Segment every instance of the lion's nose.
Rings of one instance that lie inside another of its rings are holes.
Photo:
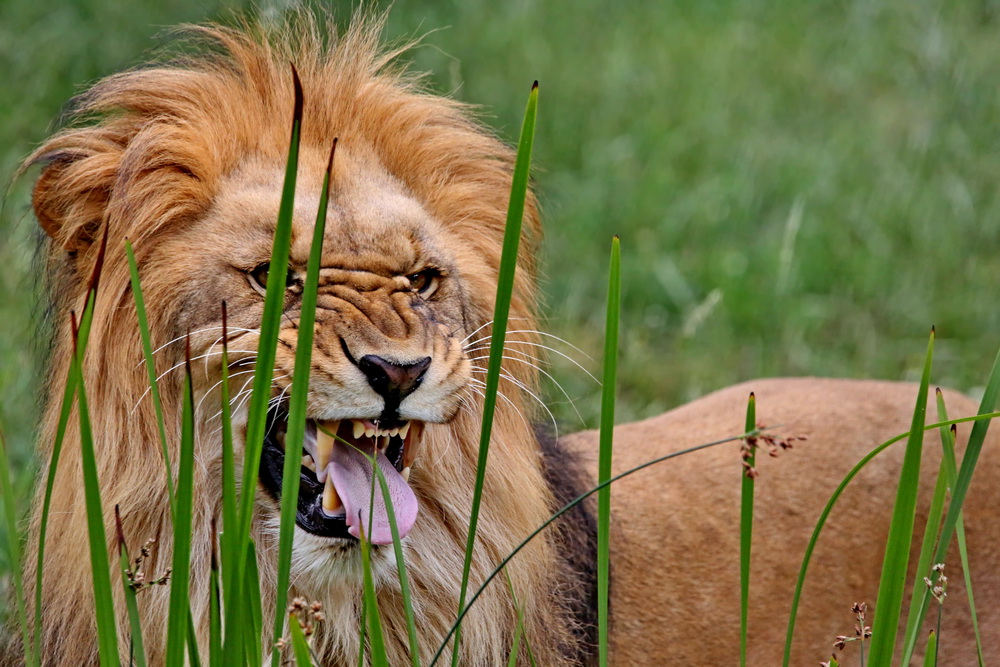
[[[357,364],[364,374],[373,390],[388,401],[398,403],[418,388],[431,362],[431,357],[426,357],[414,363],[402,364],[391,362],[377,355],[364,355]]]

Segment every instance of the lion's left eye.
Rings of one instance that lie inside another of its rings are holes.
[[[269,263],[264,263],[259,265],[249,272],[249,276],[253,284],[262,292],[266,292],[270,271],[270,267]],[[286,288],[292,288],[296,283],[296,276],[293,269],[289,268],[286,275],[285,282]]]
[[[428,298],[437,288],[440,281],[440,273],[435,269],[431,268],[427,268],[419,272],[407,276],[412,289],[418,294],[424,298]]]

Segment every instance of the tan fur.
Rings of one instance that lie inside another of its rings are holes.
[[[755,391],[758,419],[779,434],[809,437],[775,459],[758,453],[749,622],[749,665],[780,665],[794,584],[808,539],[825,503],[851,467],[877,445],[909,429],[918,388],[913,384],[804,378],[758,380],[728,388],[654,418],[617,428],[614,472],[620,472],[670,452],[728,437],[743,431],[748,395]],[[667,461],[618,482],[612,492],[613,662],[618,665],[736,665],[739,653],[739,444],[730,443]],[[853,634],[852,602],[865,601],[873,608],[904,445],[904,441],[876,458],[850,485],[830,517],[813,556],[800,607],[791,665],[813,665],[829,658],[835,636]],[[1000,484],[1000,442],[994,425],[985,445],[966,501],[964,515],[978,616],[988,665],[1000,660],[1000,533],[997,529],[996,490]],[[975,665],[977,661],[957,548],[945,561],[949,584],[943,618],[941,665]],[[938,433],[926,436],[922,469],[924,505],[917,523],[919,536],[942,450]],[[588,458],[594,471],[595,432],[572,435],[565,442]],[[950,417],[974,415],[978,406],[962,395],[946,391]],[[858,664],[858,647],[849,645],[841,664]],[[933,395],[928,410],[928,423],[936,421]],[[960,425],[958,438],[964,443],[971,427]],[[911,579],[917,552],[911,555]]]
[[[361,20],[328,49],[310,18],[300,17],[265,38],[260,28],[195,28],[195,40],[218,47],[214,54],[116,75],[94,86],[78,103],[79,124],[51,138],[30,160],[44,163],[33,201],[41,225],[53,240],[47,252],[57,328],[41,447],[51,446],[69,360],[69,311],[81,309],[98,237],[107,230],[109,247],[85,370],[109,536],[113,506],[120,505],[129,545],[159,540],[147,572],[157,574],[170,563],[170,532],[163,467],[142,358],[123,247],[126,236],[135,245],[151,320],[164,401],[172,455],[176,461],[181,374],[167,371],[183,358],[179,338],[191,330],[194,357],[217,350],[220,301],[227,300],[231,327],[256,327],[262,306],[244,273],[268,258],[293,105],[288,61],[301,73],[306,99],[292,266],[304,267],[326,152],[334,136],[340,139],[326,240],[310,410],[314,417],[366,399],[364,387],[341,356],[338,340],[403,361],[425,354],[435,356],[435,378],[421,409],[434,418],[411,481],[421,501],[420,516],[405,545],[425,663],[454,616],[475,465],[480,403],[468,384],[479,349],[462,353],[456,346],[488,335],[497,269],[513,156],[455,102],[421,93],[413,78],[391,68],[393,55],[378,50],[379,21]],[[776,460],[762,460],[757,495],[750,639],[752,664],[778,665],[791,589],[806,540],[822,505],[846,470],[872,447],[907,428],[916,388],[910,385],[805,379],[760,381],[730,388],[657,418],[618,428],[616,465],[618,472],[669,451],[742,432],[746,395],[756,390],[761,421],[810,438]],[[665,462],[614,486],[613,657],[614,664],[733,665],[737,655],[739,458],[734,444]],[[873,600],[901,445],[858,478],[834,515],[817,552],[803,602],[793,665],[826,659],[834,635],[851,632],[850,604]],[[43,645],[46,665],[92,665],[97,662],[77,432],[70,428],[59,469],[46,550]],[[495,428],[472,584],[548,515],[551,498],[542,476],[526,393],[505,381]],[[327,666],[356,661],[359,583],[357,553],[299,531],[294,556],[292,594],[323,602],[328,617],[316,646]],[[219,520],[218,357],[194,363],[198,416],[191,602],[203,649],[207,646],[210,527]],[[570,626],[556,578],[557,541],[538,540],[507,568],[526,612],[527,630],[539,665],[560,665]],[[998,485],[997,442],[991,436],[970,494],[966,522],[988,661],[1000,652],[1000,543],[987,493]],[[492,585],[465,624],[462,665],[504,665],[514,628],[513,610],[505,584]],[[429,251],[447,259],[450,270],[435,314],[447,326],[433,327],[398,282]],[[390,555],[382,549],[375,561],[391,665],[406,664],[405,627]],[[516,330],[534,330],[534,263],[540,223],[531,199],[512,314]],[[957,557],[950,557],[944,664],[972,664]],[[268,619],[273,614],[276,508],[261,492],[255,529]],[[139,595],[151,664],[162,664],[167,591],[159,587]],[[291,370],[295,309],[290,307],[276,366],[278,377]],[[564,440],[594,467],[595,435],[587,432]],[[512,362],[505,370],[533,392],[536,380],[529,366]],[[254,350],[254,334],[236,333],[230,348]],[[968,399],[948,394],[953,414],[973,411]],[[938,443],[932,434],[924,470],[936,467]],[[127,636],[122,601],[116,592],[121,636]],[[30,534],[38,539],[38,502]],[[514,337],[532,344],[536,335],[521,332]]]
[[[137,253],[157,356],[172,456],[176,462],[181,371],[167,371],[183,359],[183,335],[190,330],[193,357],[218,351],[221,302],[227,300],[233,350],[254,350],[256,335],[238,330],[258,326],[263,303],[245,273],[269,258],[292,115],[291,61],[304,82],[305,105],[291,266],[304,269],[327,152],[334,137],[340,137],[324,253],[309,415],[335,418],[375,396],[341,353],[341,337],[357,356],[375,353],[400,362],[431,354],[435,361],[411,403],[429,426],[411,480],[422,507],[405,545],[426,662],[455,617],[478,445],[480,399],[469,383],[484,354],[482,342],[463,352],[463,345],[488,336],[514,155],[473,121],[463,104],[422,93],[414,78],[389,65],[395,53],[379,50],[380,19],[360,18],[330,47],[324,46],[317,23],[301,14],[281,29],[201,27],[189,30],[202,52],[185,60],[110,76],[83,95],[76,106],[79,123],[47,141],[30,160],[45,164],[34,191],[35,213],[52,240],[48,253],[57,329],[49,382],[51,396],[39,441],[47,448],[53,439],[70,350],[69,312],[80,311],[101,234],[108,232],[108,249],[85,370],[108,533],[113,536],[112,510],[120,505],[128,544],[134,549],[151,537],[158,540],[148,572],[156,575],[169,564],[171,544],[163,466],[142,356],[123,243],[130,238]],[[527,423],[533,413],[515,383],[535,387],[533,368],[512,363],[496,421],[472,578],[473,587],[551,511],[535,442]],[[70,428],[59,466],[45,559],[43,646],[46,664],[87,665],[97,662],[77,429]],[[328,619],[315,646],[325,665],[356,664],[360,587],[358,551],[298,532],[290,593],[323,602]],[[216,355],[194,362],[196,399],[201,401],[197,430],[190,604],[203,651],[207,649],[211,524],[220,521],[220,452]],[[568,621],[548,570],[536,564],[552,561],[553,540],[540,540],[506,569],[525,608],[528,635],[542,664],[560,664],[559,647],[568,641]],[[517,622],[505,580],[498,581],[475,607],[464,627],[463,665],[495,665],[505,661]],[[407,663],[406,630],[389,549],[378,549],[375,566],[391,664]],[[533,198],[529,200],[512,316],[519,330],[534,330],[534,256],[540,228]],[[273,501],[258,492],[257,540],[267,618],[273,618],[276,511]],[[147,648],[152,664],[162,663],[168,593],[162,586],[139,594]],[[446,271],[429,317],[403,278],[430,259]],[[295,338],[295,304],[286,311],[276,367],[276,392],[289,383]],[[28,561],[35,559],[40,496],[31,530]],[[123,601],[115,586],[122,637],[127,637]],[[235,414],[240,438],[246,403]],[[244,385],[244,376],[233,379],[233,394]],[[535,333],[513,336],[533,343]]]

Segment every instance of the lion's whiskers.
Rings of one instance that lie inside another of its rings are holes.
[[[505,401],[520,417],[526,427],[531,428],[531,424],[525,417],[521,411],[513,401],[505,395],[498,388],[497,392],[497,396]],[[474,390],[478,394],[485,399],[485,393],[478,388],[485,388],[486,384],[485,382],[476,378],[470,378],[470,382],[474,384],[470,388]]]
[[[565,359],[570,362],[582,371],[595,382],[600,386],[600,381],[577,360],[563,352],[553,347],[531,341],[517,340],[506,340],[504,347],[505,351],[511,351],[510,345],[524,345],[544,349]],[[485,337],[466,345],[464,349],[466,353],[482,351],[489,349],[487,342],[491,340],[491,337]]]
[[[532,391],[523,383],[502,368],[499,375],[512,383],[534,399],[548,415],[553,425],[554,432],[558,435],[558,426],[555,418],[553,414],[538,395]],[[471,373],[477,373],[486,374],[488,369],[479,368],[474,365]],[[475,382],[481,382],[484,387],[486,383],[476,378],[469,378]]]
[[[179,362],[159,375],[155,381],[157,384],[170,373],[184,366],[187,362],[187,360]],[[131,411],[133,414],[145,397],[152,391],[152,383],[145,390],[136,402]],[[221,355],[222,351],[217,352],[207,352],[192,358],[191,361],[195,361],[199,359],[206,358],[215,355]],[[256,355],[256,351],[246,350],[229,350],[229,352],[243,353],[247,354]],[[230,364],[237,363],[244,360],[238,360]]]
[[[151,352],[154,356],[170,345],[191,336],[213,330],[222,329],[222,326],[211,326],[200,329],[178,336],[171,340],[161,345]],[[227,332],[239,331],[239,335],[229,337],[228,342],[231,342],[241,337],[246,333],[259,333],[259,329],[248,329],[236,327],[227,327]],[[221,335],[209,349],[217,344],[222,340]],[[140,360],[135,367],[141,366],[146,360]]]
[[[562,385],[557,381],[553,375],[528,359],[536,361],[540,361],[536,358],[526,354],[527,359],[505,355],[501,357],[507,360],[519,362],[529,366],[546,376],[567,400],[582,423],[586,423],[576,406],[574,401],[569,395]],[[472,362],[489,359],[488,355],[468,358]],[[526,391],[531,392],[519,382],[512,377],[508,375],[508,379],[514,381]],[[485,373],[486,371],[473,364],[473,372]],[[507,352],[513,353],[518,351],[512,350],[504,350]]]

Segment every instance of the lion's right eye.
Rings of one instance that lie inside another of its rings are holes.
[[[263,291],[266,291],[269,275],[270,263],[263,263],[248,273],[253,285]],[[293,286],[296,282],[294,271],[289,267],[285,281],[286,289]]]

